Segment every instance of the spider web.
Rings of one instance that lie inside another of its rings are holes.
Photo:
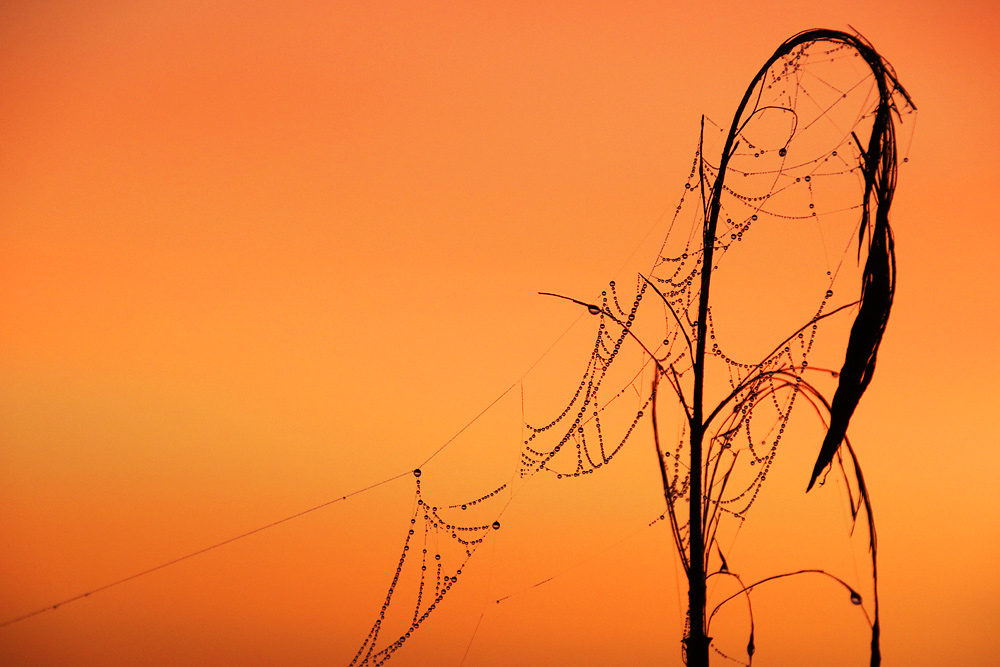
[[[851,45],[811,40],[775,61],[753,91],[743,116],[734,120],[736,147],[729,158],[712,249],[712,290],[706,328],[705,401],[709,424],[703,454],[706,550],[719,555],[714,567],[727,571],[718,539],[722,531],[734,536],[753,508],[786,437],[790,416],[799,405],[817,403],[806,387],[827,395],[835,386],[853,316],[857,313],[867,237],[862,222],[865,195],[863,139],[871,135],[880,93],[871,68]],[[492,485],[463,499],[438,500],[424,490],[425,471],[415,470],[413,511],[394,574],[377,617],[350,665],[383,665],[419,630],[452,592],[480,547],[501,527],[501,518],[520,488],[538,474],[570,483],[610,465],[631,441],[648,438],[655,418],[663,462],[666,510],[649,525],[668,519],[682,560],[691,546],[684,510],[692,500],[688,432],[699,309],[706,253],[703,231],[711,190],[718,176],[725,130],[706,118],[681,197],[653,265],[626,287],[613,282],[592,302],[568,297],[592,317],[594,331],[583,371],[558,408],[538,418],[532,406],[521,406],[519,444],[511,436],[504,446],[518,448],[518,463]],[[897,118],[906,126],[915,110],[901,90],[895,97]],[[852,511],[857,515],[861,492],[852,490]],[[524,379],[515,386],[524,401]]]

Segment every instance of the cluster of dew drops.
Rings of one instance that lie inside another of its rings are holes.
[[[442,510],[464,510],[497,497],[507,488],[507,483],[473,500],[440,508],[425,502],[421,486],[422,471],[418,468],[413,471],[416,488],[416,502],[395,572],[377,618],[350,665],[375,666],[384,664],[411,636],[442,602],[458,581],[469,561],[489,533],[501,529],[499,519],[487,524],[460,525],[441,517]],[[409,556],[418,546],[413,543],[420,531],[423,541],[419,548],[420,555],[419,580],[411,618],[408,627],[393,641],[376,652],[375,647],[401,578]],[[451,559],[454,552],[460,555],[458,564],[447,565],[446,561]],[[441,544],[441,537],[453,547]]]
[[[600,305],[588,305],[589,313],[600,318],[587,365],[568,402],[554,418],[541,425],[524,424],[528,435],[522,442],[519,476],[526,477],[542,471],[552,474],[558,479],[567,479],[591,474],[610,463],[630,439],[648,409],[651,396],[643,398],[622,432],[609,437],[609,430],[614,431],[603,417],[605,407],[621,398],[633,388],[631,383],[619,388],[609,397],[602,393],[610,369],[627,343],[647,286],[640,287],[628,311],[619,302],[615,281],[610,281],[608,290],[602,292]],[[575,455],[574,464],[560,464],[556,457],[571,444]],[[540,442],[553,442],[547,447],[539,447]]]

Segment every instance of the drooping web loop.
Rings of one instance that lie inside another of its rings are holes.
[[[820,29],[793,37],[780,47],[752,81],[728,130],[704,120],[691,168],[667,234],[648,272],[637,275],[633,293],[612,281],[594,302],[571,300],[594,316],[595,334],[584,369],[561,406],[542,419],[522,417],[519,464],[507,483],[455,505],[425,501],[418,475],[411,526],[380,614],[351,665],[382,665],[440,605],[513,497],[512,484],[542,474],[569,481],[606,467],[639,432],[652,433],[659,454],[667,518],[685,571],[727,571],[720,534],[738,531],[765,485],[797,405],[809,404],[827,430],[809,487],[835,462],[847,479],[854,518],[865,507],[874,563],[875,536],[867,493],[854,450],[846,461],[840,452],[850,417],[871,376],[894,289],[895,262],[888,216],[896,175],[896,123],[907,123],[916,108],[888,65],[861,37]],[[406,567],[414,568],[414,601],[409,624],[390,644],[376,650],[380,632]],[[483,521],[459,520],[472,506],[484,507],[491,517]],[[878,617],[876,593],[872,654],[877,654]],[[693,633],[690,615],[684,635]]]
[[[641,285],[628,311],[620,304],[615,281],[610,281],[609,290],[602,291],[600,304],[588,304],[589,313],[600,316],[597,333],[585,371],[566,407],[550,421],[540,426],[525,425],[530,435],[522,442],[520,475],[523,477],[542,471],[554,472],[558,479],[590,474],[607,464],[620,452],[634,432],[650,403],[651,395],[643,396],[643,374],[656,361],[647,356],[626,384],[614,387],[610,396],[605,397],[603,390],[611,366],[621,355],[623,346],[636,344],[629,339],[639,306],[646,292],[646,284]],[[611,437],[605,425],[609,408],[625,394],[640,398],[637,411],[626,407],[628,423],[622,432]],[[568,466],[556,458],[566,445],[572,445],[576,459]],[[547,448],[538,447],[541,442],[551,443]]]
[[[499,520],[481,524],[461,522],[444,515],[448,512],[457,509],[463,511],[496,498],[508,487],[504,484],[478,498],[460,504],[440,508],[427,503],[424,499],[421,486],[421,469],[414,470],[416,489],[416,501],[395,573],[377,619],[349,665],[382,665],[400,648],[442,602],[457,582],[462,570],[490,532],[501,529]],[[411,554],[419,549],[419,559],[419,576],[412,616],[405,630],[389,644],[376,651],[376,646],[392,600],[408,562],[412,564],[418,559]]]

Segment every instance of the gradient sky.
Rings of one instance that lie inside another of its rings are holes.
[[[418,465],[524,374],[577,319],[578,311],[536,294],[540,290],[591,298],[662,235],[662,214],[675,206],[690,167],[701,114],[725,124],[751,76],[784,39],[808,27],[855,27],[890,61],[920,110],[893,209],[899,276],[896,302],[875,377],[851,426],[878,516],[885,665],[992,665],[1000,661],[1000,485],[996,484],[1000,252],[995,185],[1000,179],[998,11],[991,2],[689,3],[377,3],[174,1],[168,2],[21,2],[0,7],[0,527],[0,621],[82,593],[399,474]],[[0,663],[7,665],[348,664],[379,611],[413,506],[413,478],[405,477],[273,529],[0,630]],[[663,509],[654,457],[637,446],[618,465],[578,486],[533,483],[521,491],[453,596],[392,665],[679,665],[682,606],[667,529],[645,526]],[[756,664],[861,664],[868,628],[822,581],[777,586],[759,601]],[[795,471],[794,494],[779,485],[733,551],[749,578],[812,565],[827,543],[811,543],[817,524],[847,532],[841,505],[800,495],[805,479]],[[517,466],[518,434],[506,440],[461,438],[434,461],[425,482],[461,495],[502,480]],[[580,362],[570,334],[524,387],[545,408],[549,390],[576,379]],[[864,583],[864,553],[847,549],[822,565]],[[520,398],[511,393],[479,424],[485,431],[519,415]],[[790,469],[810,467],[812,450],[789,456]]]

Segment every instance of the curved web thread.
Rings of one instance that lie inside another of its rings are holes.
[[[415,490],[414,508],[395,571],[379,613],[350,665],[383,665],[410,639],[453,589],[472,557],[492,532],[500,529],[500,518],[516,493],[515,487],[539,473],[566,480],[589,474],[610,463],[631,439],[651,400],[645,375],[650,362],[640,363],[638,373],[623,366],[630,375],[625,383],[610,374],[612,363],[629,353],[625,340],[642,296],[637,296],[627,312],[618,300],[614,282],[601,300],[607,312],[602,314],[589,361],[568,402],[554,417],[535,427],[522,419],[523,438],[519,466],[510,479],[488,492],[457,502],[434,504],[423,490],[424,469],[414,470]],[[405,614],[402,630],[382,646],[378,641],[401,594],[410,598],[410,608],[395,612],[397,627]],[[613,387],[605,400],[602,390],[607,386]],[[488,518],[477,522],[472,516]],[[408,586],[400,583],[409,576]]]
[[[421,469],[414,470],[416,485],[416,497],[415,506],[396,571],[377,619],[350,665],[382,665],[393,655],[442,602],[458,580],[463,569],[490,531],[500,529],[499,519],[489,524],[476,525],[451,523],[451,519],[442,516],[442,510],[465,509],[485,502],[501,494],[507,488],[505,484],[469,502],[442,508],[428,504],[424,499],[421,486]],[[413,543],[419,526],[422,530],[422,545],[418,545],[420,550],[419,580],[412,617],[407,630],[393,642],[375,652],[375,647],[393,596],[411,551],[417,548]],[[447,562],[458,562],[457,567]],[[442,557],[443,551],[449,557]]]
[[[350,664],[359,666],[382,665],[397,652],[438,608],[454,587],[473,556],[492,532],[500,529],[500,519],[519,486],[537,474],[545,474],[557,480],[568,480],[592,473],[610,463],[631,440],[651,401],[648,369],[656,363],[649,357],[633,357],[640,367],[619,366],[625,375],[613,373],[612,364],[631,353],[627,340],[644,291],[642,287],[631,304],[623,307],[613,281],[603,294],[601,307],[593,306],[601,316],[586,368],[566,404],[555,416],[536,426],[523,421],[520,464],[509,480],[486,492],[462,501],[436,504],[424,491],[425,468],[414,470],[415,491],[414,508],[395,571],[378,615]],[[398,603],[400,594],[410,599],[410,607],[395,611],[395,628],[402,624],[401,631],[384,644],[379,643],[391,611]],[[476,522],[472,517],[488,517]]]
[[[685,571],[692,567],[691,525],[680,509],[694,502],[700,507],[705,561],[717,553],[718,571],[728,572],[718,537],[725,524],[737,533],[766,483],[797,404],[810,404],[827,427],[827,415],[837,411],[822,396],[838,382],[845,340],[853,337],[851,316],[865,310],[857,288],[868,276],[863,249],[877,243],[877,221],[871,220],[872,149],[863,142],[881,130],[885,91],[854,37],[848,43],[831,31],[814,31],[822,37],[804,41],[773,60],[748,95],[751,102],[734,122],[735,141],[722,161],[724,130],[703,129],[685,188],[659,252],[648,274],[638,276],[630,298],[613,280],[595,303],[573,300],[597,319],[596,331],[584,371],[566,401],[549,418],[529,423],[523,418],[519,466],[508,482],[472,500],[439,508],[425,500],[417,470],[415,509],[395,574],[378,617],[351,665],[380,665],[389,660],[440,605],[513,498],[515,479],[525,480],[541,473],[569,481],[611,464],[644,422],[651,421],[661,462],[668,519]],[[706,349],[702,378],[706,409],[701,498],[693,498],[690,441],[699,343]],[[407,562],[418,574],[409,626],[383,648],[375,649]],[[860,467],[848,442],[850,460],[846,465],[838,447],[829,456],[848,480],[852,516],[866,509],[874,555],[874,528]],[[895,115],[901,122],[916,111],[889,68]],[[678,425],[674,441],[661,440],[664,403],[673,398]],[[475,505],[484,505],[495,521],[479,523],[446,518]],[[713,295],[702,323],[698,322],[708,256]],[[703,234],[714,197],[719,207],[710,250]]]

